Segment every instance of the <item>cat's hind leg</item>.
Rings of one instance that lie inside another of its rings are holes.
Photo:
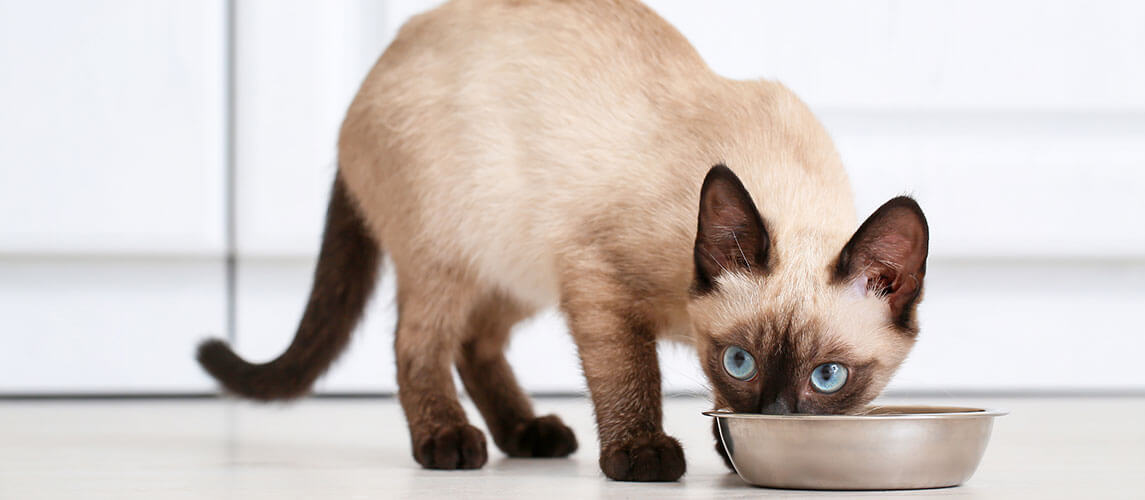
[[[497,446],[510,457],[564,457],[575,451],[578,445],[574,433],[555,415],[536,417],[529,399],[520,387],[505,357],[504,352],[512,326],[531,313],[499,294],[490,294],[478,304],[470,316],[468,334],[462,342],[460,355],[457,359],[457,369],[468,393],[480,411]]]
[[[398,321],[395,342],[399,398],[408,422],[414,458],[423,467],[433,469],[473,469],[482,467],[488,460],[484,433],[469,423],[458,399],[452,376],[454,357],[466,332],[469,313],[475,305],[477,296],[465,285],[461,274],[440,268],[428,273],[404,273],[398,268]]]

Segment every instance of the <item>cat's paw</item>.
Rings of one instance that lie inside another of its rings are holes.
[[[713,420],[713,432],[715,439],[715,448],[718,454],[719,454],[730,471],[734,472],[735,470],[728,453],[721,439],[717,420]]]
[[[519,424],[513,429],[504,446],[505,453],[512,457],[566,457],[575,451],[579,445],[572,430],[562,422],[560,418],[554,415],[547,416],[537,417]]]
[[[487,461],[486,439],[482,431],[471,425],[464,424],[441,427],[431,434],[424,435],[415,440],[414,451],[415,460],[424,468],[433,469],[476,469],[482,467]]]
[[[622,481],[676,481],[684,474],[686,466],[682,448],[677,440],[660,432],[652,435],[635,438],[625,442],[605,446],[602,450],[600,458],[600,466],[605,475],[612,479]]]

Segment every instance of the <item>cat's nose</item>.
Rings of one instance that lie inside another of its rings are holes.
[[[764,414],[779,415],[784,415],[792,413],[794,408],[783,398],[778,398],[764,405],[760,408],[760,413]]]

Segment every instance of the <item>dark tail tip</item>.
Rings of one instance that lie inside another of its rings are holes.
[[[345,348],[375,285],[381,252],[364,223],[339,174],[336,178],[330,199],[322,245],[307,306],[290,346],[274,360],[258,364],[249,363],[236,355],[224,341],[217,339],[205,340],[198,348],[197,359],[201,366],[229,392],[239,396],[260,401],[285,400],[304,396]]]
[[[198,346],[196,358],[200,365],[229,392],[242,397],[260,401],[267,401],[291,399],[304,395],[309,390],[309,383],[300,388],[285,382],[276,369],[274,362],[263,365],[252,364],[237,356],[227,343],[221,339],[213,338],[203,342]]]

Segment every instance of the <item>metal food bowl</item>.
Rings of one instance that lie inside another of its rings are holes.
[[[752,485],[776,488],[830,490],[886,490],[948,487],[961,484],[973,474],[982,457],[991,433],[994,418],[1008,413],[1004,411],[960,407],[876,406],[860,415],[769,415],[712,411],[703,413],[717,419],[721,439],[739,476]]]

